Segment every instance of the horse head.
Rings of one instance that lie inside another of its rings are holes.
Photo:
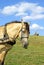
[[[28,43],[29,33],[29,24],[27,22],[23,22],[22,28],[21,31],[21,40],[23,47],[27,49],[29,42]]]

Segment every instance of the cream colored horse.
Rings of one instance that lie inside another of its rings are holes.
[[[28,23],[24,22],[23,23],[21,22],[17,22],[13,21],[15,22],[8,23],[4,26],[0,26],[0,65],[4,65],[4,60],[6,55],[8,51],[9,50],[10,50],[15,43],[16,38],[19,36],[20,33],[20,35],[23,47],[26,48],[27,48],[28,44],[29,31],[29,27]]]

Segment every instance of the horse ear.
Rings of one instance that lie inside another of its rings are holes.
[[[23,18],[22,20],[21,18],[22,25],[23,27],[24,23]]]

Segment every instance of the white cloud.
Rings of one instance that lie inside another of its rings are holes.
[[[2,9],[2,14],[10,15],[15,13],[17,10],[18,9],[14,6],[7,6]]]
[[[17,16],[23,16],[23,19],[26,20],[35,19],[33,20],[38,19],[44,18],[44,7],[40,6],[38,5],[40,4],[34,3],[22,2],[19,3],[14,5],[3,7],[5,8],[1,9],[1,13],[6,15],[10,15],[13,14]]]
[[[25,16],[29,14],[27,13],[19,12],[21,13],[16,13],[16,16]]]
[[[44,18],[44,14],[38,14],[34,15],[28,16],[23,17],[24,20],[28,20],[32,19],[33,20],[40,19]]]
[[[41,29],[42,31],[44,28],[44,27],[37,24],[33,24],[29,27],[32,29],[37,30]]]

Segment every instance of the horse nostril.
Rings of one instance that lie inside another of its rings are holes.
[[[24,48],[27,49],[28,45],[29,44],[24,44]]]

